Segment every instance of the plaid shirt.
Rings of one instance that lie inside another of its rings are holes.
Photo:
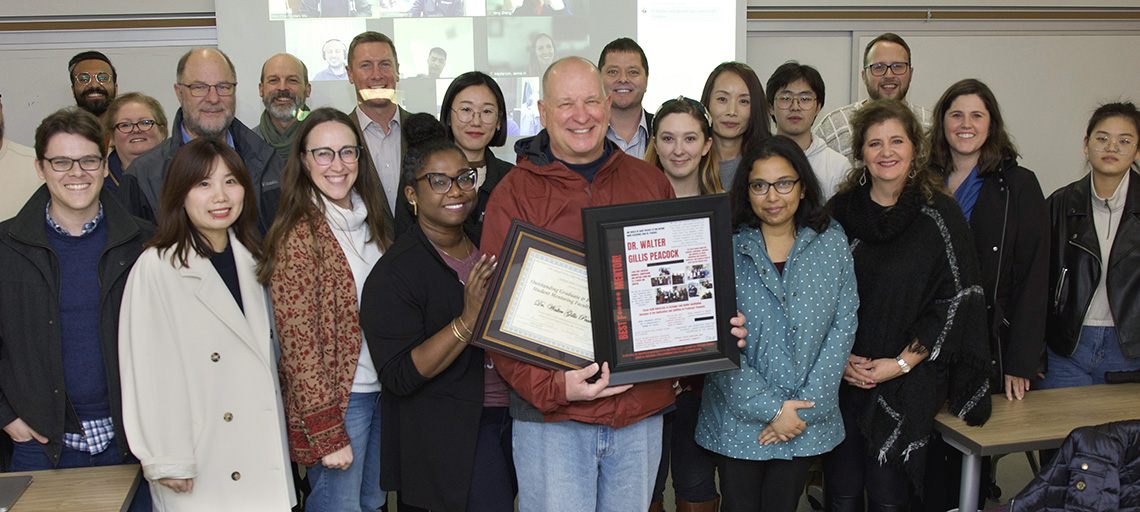
[[[107,448],[114,436],[114,428],[111,416],[94,420],[80,422],[83,433],[64,433],[63,441],[64,445],[75,450],[98,454]]]
[[[850,122],[856,111],[864,105],[865,99],[835,110],[831,112],[821,119],[813,132],[814,136],[820,138],[830,147],[845,156],[853,167],[861,167],[862,163],[854,160],[851,144],[851,127]],[[933,113],[920,105],[907,102],[907,106],[915,116],[924,130],[929,130],[933,120]]]
[[[88,234],[96,228],[104,216],[103,206],[100,201],[98,212],[94,219],[89,222],[85,223],[82,227],[81,233],[76,236],[82,236]],[[46,221],[51,228],[61,235],[66,236],[73,236],[65,229],[53,220],[50,213],[50,209],[53,201],[49,199],[45,208],[45,215]]]

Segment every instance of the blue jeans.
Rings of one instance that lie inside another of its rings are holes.
[[[546,423],[518,421],[513,422],[513,448],[519,486],[519,512],[541,511],[546,512],[626,512],[647,510],[661,455],[662,416],[656,415],[617,430],[608,426],[569,421]]]
[[[33,439],[25,442],[13,442],[13,452],[10,468],[12,472],[108,466],[123,464],[138,464],[139,460],[129,453],[125,460],[120,461],[117,439],[113,438],[108,446],[101,453],[93,454],[63,446],[58,464],[53,464],[38,441]],[[140,482],[130,507],[130,512],[149,512],[153,509],[149,486],[145,479]]]
[[[305,508],[307,512],[377,512],[386,502],[386,493],[380,489],[380,392],[372,393],[351,393],[345,417],[345,427],[349,437],[354,460],[347,470],[330,469],[318,464],[306,468],[312,491],[306,501]]]
[[[1048,370],[1040,384],[1041,389],[1088,386],[1105,383],[1104,373],[1108,371],[1125,371],[1140,370],[1140,359],[1126,359],[1123,355],[1115,327],[1104,327],[1084,326],[1081,331],[1080,338],[1074,353],[1071,357],[1062,357],[1051,350],[1047,350]]]

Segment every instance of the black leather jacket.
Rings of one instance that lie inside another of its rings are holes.
[[[1059,355],[1069,358],[1075,351],[1083,322],[1100,279],[1101,269],[1101,253],[1094,225],[1091,201],[1091,178],[1087,176],[1054,192],[1049,199],[1053,235],[1050,254],[1050,305],[1047,323],[1047,346]],[[1130,170],[1130,180],[1116,235],[1111,248],[1106,284],[1109,303],[1124,357],[1140,358],[1140,280],[1140,177],[1135,170]]]

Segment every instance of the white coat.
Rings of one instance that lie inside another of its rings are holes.
[[[128,279],[121,309],[119,335],[124,430],[133,452],[138,457],[150,486],[156,511],[287,511],[295,503],[277,374],[277,352],[271,329],[272,315],[265,290],[255,279],[255,259],[230,233],[245,315],[210,261],[191,252],[185,268],[171,263],[170,252],[148,248],[137,260]],[[156,481],[161,478],[194,478],[192,493],[177,493]]]

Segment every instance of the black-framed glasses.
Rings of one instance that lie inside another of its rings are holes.
[[[767,194],[772,187],[781,195],[785,195],[791,192],[797,183],[803,178],[794,180],[781,180],[771,183],[761,180],[756,180],[748,182],[748,187],[751,193],[755,195],[762,196]]]
[[[313,158],[318,164],[323,165],[331,164],[338,155],[342,162],[348,164],[357,162],[363,149],[362,146],[354,145],[346,145],[337,150],[327,147],[321,147],[307,150],[312,154]]]
[[[131,133],[136,125],[140,132],[147,132],[154,128],[156,121],[152,119],[145,119],[137,122],[130,122],[126,121],[115,124],[114,128],[123,134]]]
[[[438,194],[445,194],[450,191],[453,183],[457,184],[460,190],[468,191],[474,189],[477,179],[477,170],[473,168],[467,168],[465,169],[460,169],[458,175],[454,177],[441,173],[428,173],[416,179],[416,181],[427,180],[431,189]]]
[[[451,109],[457,120],[463,123],[470,123],[477,114],[484,124],[493,124],[498,118],[498,110],[490,107],[478,110],[469,106],[461,106],[461,107]]]
[[[85,85],[90,83],[93,79],[102,84],[105,83],[110,82],[112,78],[110,74],[105,72],[99,72],[93,75],[86,72],[75,74],[74,78],[76,82]]]
[[[89,172],[102,170],[104,160],[101,156],[89,155],[78,158],[60,157],[53,157],[43,159],[49,162],[52,169],[57,172],[69,172],[77,162],[81,170]]]
[[[870,71],[871,75],[876,76],[885,76],[889,68],[893,75],[900,76],[905,74],[908,70],[910,66],[910,62],[897,62],[891,64],[877,63],[866,65],[865,68]]]
[[[219,96],[233,96],[236,90],[237,82],[222,82],[215,84],[207,84],[199,82],[189,84],[178,83],[178,85],[187,88],[193,97],[203,97],[208,95],[211,88],[215,89]]]
[[[790,109],[793,103],[797,101],[801,109],[810,109],[814,107],[817,98],[811,94],[802,94],[798,95],[786,94],[782,94],[775,97],[774,102],[775,106],[782,110]]]

